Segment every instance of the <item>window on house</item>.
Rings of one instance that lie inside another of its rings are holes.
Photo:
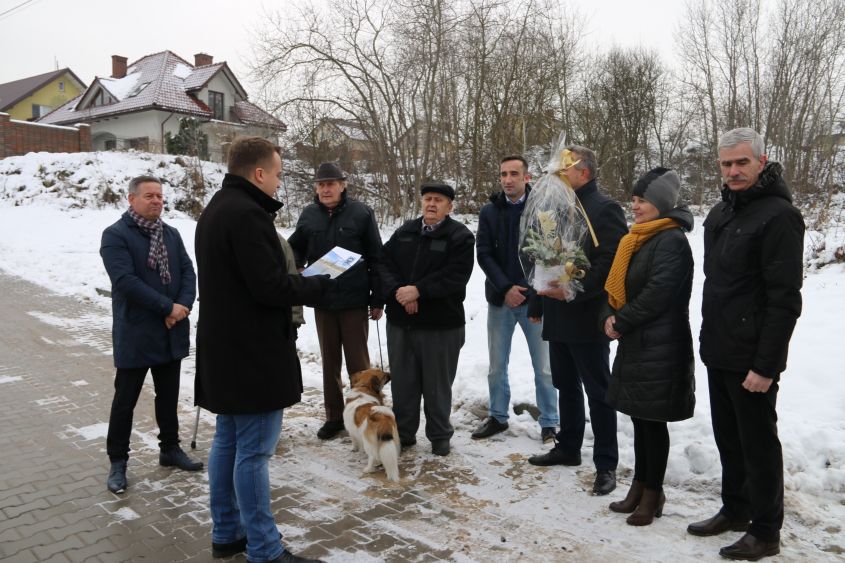
[[[38,104],[32,104],[32,120],[38,119],[42,117],[48,113],[53,109],[51,106],[42,105]]]
[[[209,91],[208,95],[209,99],[209,106],[212,112],[212,119],[224,120],[224,94],[219,92]]]
[[[65,83],[60,81],[58,84],[58,90],[62,92],[64,92],[65,88],[64,84]]]
[[[116,140],[114,139],[109,139],[104,142],[104,146],[105,150],[115,150],[116,148]]]

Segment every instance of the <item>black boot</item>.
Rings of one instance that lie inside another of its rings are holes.
[[[174,466],[186,471],[198,471],[203,469],[203,462],[195,461],[188,457],[186,453],[178,446],[174,446],[160,452],[160,465],[165,467]]]
[[[644,486],[643,482],[635,479],[633,480],[630,488],[624,500],[612,502],[609,506],[610,510],[619,513],[632,513],[640,503],[640,500],[643,494]]]
[[[112,461],[107,481],[107,486],[108,490],[116,494],[120,494],[124,492],[127,486],[126,472],[127,460]]]
[[[643,526],[650,525],[655,517],[660,518],[662,514],[663,507],[665,503],[665,494],[660,490],[645,488],[642,494],[642,497],[637,508],[626,520],[627,524],[634,526]]]

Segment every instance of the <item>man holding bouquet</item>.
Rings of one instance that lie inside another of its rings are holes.
[[[616,430],[616,411],[604,400],[610,380],[609,342],[598,321],[601,308],[607,297],[604,287],[619,241],[628,231],[623,210],[617,203],[599,192],[596,180],[597,163],[595,153],[586,147],[570,144],[572,163],[560,171],[574,191],[595,236],[586,236],[582,246],[590,265],[580,283],[584,290],[572,296],[570,286],[562,285],[538,292],[543,298],[543,338],[549,342],[552,380],[559,393],[560,430],[557,435],[555,447],[547,453],[530,457],[529,463],[540,466],[562,465],[576,466],[581,464],[581,450],[585,427],[584,391],[586,390],[594,439],[593,460],[597,471],[592,494],[605,495],[614,490],[616,485],[615,472],[618,461]]]

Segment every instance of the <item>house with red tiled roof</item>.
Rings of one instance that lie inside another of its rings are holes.
[[[236,135],[257,135],[274,140],[287,129],[285,124],[249,101],[245,90],[225,62],[214,63],[212,56],[203,53],[195,54],[193,65],[169,50],[145,56],[127,66],[127,57],[112,55],[112,75],[107,78],[97,78],[77,97],[41,118],[38,122],[59,125],[86,123],[91,125],[92,143],[94,150],[136,149],[164,153],[165,136],[178,134],[181,119],[194,118],[200,122],[202,131],[208,135],[210,157],[215,160],[224,160],[227,146]]]

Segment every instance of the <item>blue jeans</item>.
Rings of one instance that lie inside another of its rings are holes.
[[[555,427],[559,422],[557,393],[552,381],[548,343],[542,339],[542,323],[533,324],[528,318],[526,305],[514,308],[489,304],[487,322],[489,361],[488,382],[490,399],[489,414],[500,422],[506,422],[509,416],[510,390],[508,379],[508,366],[513,334],[518,322],[525,336],[534,370],[535,378],[536,401],[540,414],[538,421],[541,427]]]
[[[247,557],[250,562],[264,562],[279,557],[284,551],[270,506],[270,490],[268,462],[274,452],[280,435],[283,410],[247,415],[217,415],[216,430],[208,463],[211,514],[213,523],[212,543],[230,543],[247,536]]]

